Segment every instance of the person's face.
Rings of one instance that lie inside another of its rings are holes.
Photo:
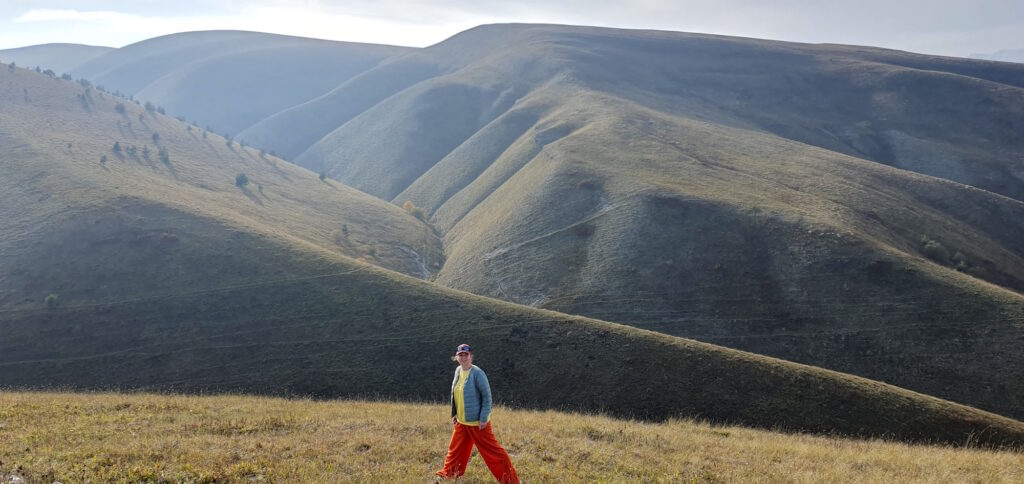
[[[462,352],[457,354],[457,360],[462,367],[466,368],[472,365],[472,354],[468,352]]]

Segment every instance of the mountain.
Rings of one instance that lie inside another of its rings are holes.
[[[346,240],[371,245],[362,258],[399,269],[433,256],[438,246],[428,226],[398,208],[213,135],[205,135],[183,123],[88,87],[13,67],[0,70],[0,139],[4,227],[0,238],[0,385],[7,387],[115,388],[197,392],[201,391],[433,399],[447,392],[451,348],[460,341],[472,341],[497,393],[517,407],[601,410],[614,415],[656,419],[683,415],[771,428],[929,441],[1015,446],[1024,441],[1024,423],[866,379],[605,322],[521,306],[456,291],[352,259],[357,252]],[[341,222],[343,233],[326,233]]]
[[[53,43],[10,49],[0,50],[0,60],[9,63],[13,62],[22,67],[33,68],[38,66],[43,70],[52,70],[58,75],[70,72],[80,65],[115,49],[114,48],[76,44]]]
[[[454,288],[514,302],[628,324],[868,377],[1020,418],[1024,415],[1024,295],[1024,173],[1019,154],[1024,151],[1024,66],[929,56],[866,47],[797,44],[684,33],[538,25],[494,25],[474,28],[436,45],[386,62],[353,78],[326,95],[266,119],[239,136],[290,154],[316,138],[294,161],[380,198],[421,207],[444,238],[445,263],[436,281]]]
[[[383,59],[412,50],[408,48],[330,41],[243,31],[209,31],[174,34],[147,40],[112,51],[80,66],[71,73],[75,76],[88,79],[95,84],[165,108],[171,114],[193,120],[196,124],[224,133],[235,134],[268,116],[320,95],[355,75],[378,64]]]
[[[978,53],[972,54],[967,57],[974,59],[1008,62],[1024,63],[1024,49],[1003,49],[991,54],[982,54]]]

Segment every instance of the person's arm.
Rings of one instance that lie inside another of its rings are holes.
[[[487,424],[492,405],[492,398],[488,380],[483,370],[479,370],[478,378],[475,382],[481,398],[481,406],[479,422],[480,429],[482,428]]]
[[[459,368],[456,368],[455,375],[453,380],[450,394],[451,410],[451,422],[454,426],[457,420],[457,410],[455,400],[454,389],[458,381],[459,377]]]

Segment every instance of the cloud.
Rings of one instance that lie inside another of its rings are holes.
[[[82,11],[67,9],[32,9],[12,20],[16,23],[47,22],[64,21],[105,22],[113,22],[139,19],[141,16],[113,11]]]

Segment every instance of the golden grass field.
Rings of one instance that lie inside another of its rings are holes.
[[[0,396],[0,477],[18,473],[29,482],[432,482],[432,473],[441,467],[450,434],[447,405],[354,401],[320,401],[244,396],[194,396],[104,393],[100,394],[3,392]],[[1020,450],[985,450],[867,441],[778,433],[680,420],[657,423],[617,420],[603,416],[514,410],[498,406],[491,419],[499,441],[507,448],[523,482],[944,482],[1011,483],[1024,481],[1024,453]],[[482,460],[475,455],[461,483],[494,482]]]

